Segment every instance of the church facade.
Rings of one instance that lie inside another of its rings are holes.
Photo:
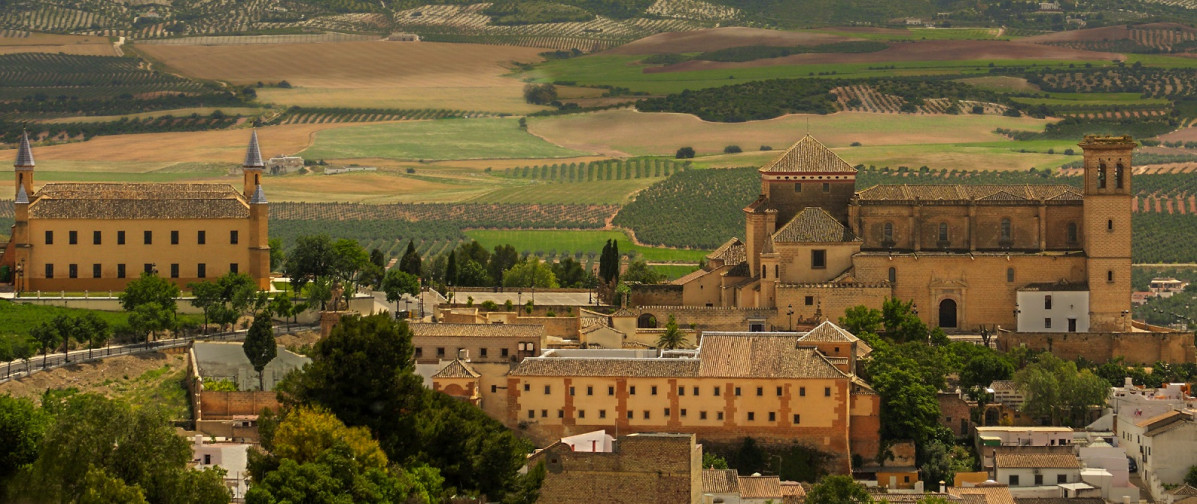
[[[182,287],[191,282],[217,278],[231,271],[249,274],[261,289],[269,289],[268,205],[260,182],[264,167],[256,132],[252,134],[242,169],[244,181],[242,192],[228,184],[173,183],[49,183],[34,191],[35,160],[27,135],[22,137],[15,164],[16,193],[11,238],[0,257],[0,263],[14,271],[14,285],[18,291],[117,291],[144,272],[155,272]]]
[[[933,327],[964,331],[993,326],[1037,332],[1118,332],[1130,330],[1131,153],[1136,145],[1130,137],[1088,136],[1079,144],[1084,152],[1084,186],[1047,185],[878,185],[857,190],[855,168],[808,135],[761,169],[762,194],[744,209],[746,224],[744,239],[733,238],[708,256],[706,267],[673,283],[680,291],[679,305],[771,309],[797,320],[837,319],[846,308],[862,304],[878,308],[887,297],[913,301],[920,318]]]

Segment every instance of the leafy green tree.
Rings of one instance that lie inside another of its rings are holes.
[[[593,287],[596,282],[594,276],[587,271],[580,262],[576,261],[573,257],[568,257],[555,264],[551,264],[551,268],[559,283],[562,287],[571,288],[586,288]]]
[[[278,293],[270,300],[268,311],[275,316],[283,319],[287,324],[288,331],[291,318],[299,313],[296,311],[297,305],[287,293]]]
[[[538,257],[530,256],[515,265],[504,273],[504,287],[524,287],[557,288],[559,285],[551,267],[540,261]]]
[[[854,482],[851,476],[843,475],[830,475],[823,478],[812,486],[811,490],[807,494],[806,500],[807,504],[870,504],[874,501],[864,486]]]
[[[883,326],[882,311],[862,305],[859,305],[845,310],[844,316],[839,318],[839,325],[850,333],[867,340],[873,339],[865,335],[877,336],[880,333]]]
[[[204,332],[207,333],[207,326],[212,317],[212,315],[218,308],[222,300],[222,287],[215,282],[210,282],[203,281],[189,283],[187,286],[191,291],[193,298],[189,301],[193,307],[201,309],[204,315]]]
[[[670,314],[664,331],[658,339],[657,343],[657,347],[663,349],[670,350],[684,347],[689,343],[683,332],[679,328],[674,315]]]
[[[327,308],[327,303],[331,300],[332,296],[333,278],[325,276],[315,278],[307,287],[305,294],[308,303],[311,308],[323,310]]]
[[[711,452],[704,452],[702,466],[707,469],[728,469],[729,467],[727,462],[723,457]]]
[[[945,443],[939,440],[929,441],[922,450],[924,460],[920,468],[922,480],[928,482],[928,489],[943,490],[938,488],[938,481],[950,482],[954,481],[955,473],[960,472],[972,471],[973,461],[967,450]]]
[[[398,263],[398,269],[403,272],[416,277],[420,277],[422,270],[422,260],[420,255],[418,254],[414,245],[414,240],[410,240],[405,252]]]
[[[344,238],[336,240],[333,244],[333,266],[335,275],[344,282],[354,282],[359,272],[370,263],[368,253],[357,240]]]
[[[600,279],[606,284],[611,284],[618,281],[620,274],[620,257],[618,249],[618,242],[615,240],[608,240],[605,245],[600,255],[599,274]]]
[[[463,254],[459,256],[457,263],[457,270],[456,285],[461,286],[479,287],[491,285],[492,281],[483,264],[476,261]]]
[[[50,322],[54,326],[56,331],[60,338],[61,350],[64,354],[64,361],[69,362],[69,352],[72,341],[79,341],[81,337],[85,341],[86,337],[80,329],[76,318],[65,314],[61,314],[54,317]]]
[[[301,462],[288,458],[283,458],[276,469],[255,480],[255,484],[246,494],[246,504],[268,504],[298,502],[317,504],[363,503],[370,504],[407,503],[430,504],[441,501],[440,478],[423,466],[407,471],[396,467],[390,470],[374,467],[363,468],[354,458],[352,449],[343,442],[335,442],[333,446],[321,453],[314,462]]]
[[[373,265],[383,270],[386,266],[386,258],[382,251],[378,248],[374,248],[370,250],[369,257],[369,262]]]
[[[264,369],[277,355],[277,345],[274,335],[270,316],[257,316],[254,320],[246,336],[243,346],[243,350],[259,376],[259,390],[265,390],[263,373]]]
[[[513,246],[509,245],[499,245],[495,247],[493,252],[487,265],[487,271],[496,286],[504,285],[503,280],[503,273],[519,262],[519,253]]]
[[[30,336],[40,345],[43,356],[43,369],[47,368],[47,357],[50,349],[56,347],[63,339],[55,325],[49,322],[44,322],[30,330]]]
[[[285,265],[286,257],[282,239],[277,237],[268,239],[268,245],[270,248],[270,267],[271,271],[278,271]]]
[[[147,504],[141,488],[135,485],[128,485],[122,480],[111,475],[102,468],[89,466],[84,478],[82,493],[76,503],[81,504]]]
[[[285,273],[289,276],[294,292],[301,292],[307,283],[319,277],[330,277],[336,272],[337,259],[332,239],[327,235],[315,235],[299,236],[286,261],[284,268]]]
[[[630,262],[625,272],[621,275],[621,280],[625,282],[638,282],[644,284],[656,284],[665,281],[667,277],[664,274],[652,269],[644,260]]]
[[[322,409],[300,406],[289,411],[274,431],[271,443],[272,454],[280,458],[286,458],[301,463],[317,461],[322,454],[338,443],[343,443],[351,450],[353,462],[365,469],[371,467],[381,469],[387,468],[388,458],[366,427],[348,427],[334,415]]]
[[[180,288],[173,283],[151,272],[143,272],[139,278],[128,283],[125,289],[119,296],[119,301],[123,309],[131,312],[143,304],[156,303],[160,309],[168,310],[172,316],[177,310],[177,299],[180,295]]]
[[[93,311],[90,311],[76,319],[76,330],[80,332],[80,336],[87,342],[88,352],[88,358],[92,358],[92,349],[103,345],[107,343],[111,336],[111,329],[108,323]]]
[[[173,312],[164,308],[155,301],[138,305],[129,313],[128,323],[133,332],[144,337],[148,347],[150,339],[155,337],[156,333],[173,327]]]
[[[1185,483],[1193,487],[1197,487],[1197,464],[1189,468],[1184,479]]]
[[[883,302],[882,313],[882,319],[886,338],[894,342],[927,341],[929,331],[926,325],[913,312],[913,302],[904,302],[896,298],[888,298]]]
[[[967,390],[987,387],[995,381],[1000,380],[1009,380],[1014,374],[1014,365],[1004,358],[991,351],[973,357],[966,362],[959,376],[961,387]]]
[[[401,299],[403,294],[407,294],[411,296],[419,296],[419,281],[417,277],[400,269],[393,268],[386,273],[382,283],[382,289],[386,294],[387,301],[394,303]]]
[[[6,486],[5,483],[23,466],[36,460],[39,452],[39,447],[51,423],[52,419],[48,413],[34,404],[31,400],[4,395],[0,395],[0,439],[5,440],[0,445],[0,487]],[[4,493],[0,492],[0,498]]]
[[[1062,360],[1048,353],[1037,355],[1034,362],[1014,374],[1014,382],[1025,395],[1023,411],[1034,416],[1051,419],[1052,425],[1077,425],[1085,422],[1085,413],[1091,408],[1104,405],[1109,393],[1109,385],[1105,380],[1088,370],[1078,370],[1075,362]]]
[[[448,257],[445,269],[445,283],[450,286],[457,285],[457,279],[458,271],[455,251],[451,251]]]

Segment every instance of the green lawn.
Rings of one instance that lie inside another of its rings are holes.
[[[657,94],[676,93],[688,89],[692,90],[776,78],[853,78],[948,75],[973,76],[989,75],[992,67],[1040,68],[1044,67],[1067,68],[1069,64],[1078,65],[1089,63],[1097,67],[1111,65],[1106,61],[1014,60],[906,61],[889,63],[860,63],[781,65],[681,72],[643,73],[644,67],[635,63],[644,56],[616,55],[592,55],[583,57],[549,61],[537,67],[532,76],[543,82],[557,81],[572,82],[582,85],[609,85]]]
[[[584,230],[575,231],[563,230],[472,230],[465,233],[469,238],[477,241],[485,248],[492,249],[496,246],[509,244],[522,252],[547,254],[554,251],[559,254],[566,252],[600,253],[606,241],[610,239],[616,239],[621,253],[635,252],[645,260],[652,262],[685,262],[696,263],[706,255],[709,251],[634,246],[623,231]]]
[[[633,193],[663,179],[663,177],[634,179],[569,183],[563,182],[545,182],[535,181],[515,186],[505,186],[492,191],[467,200],[471,202],[490,203],[525,203],[596,204],[622,204],[627,202]]]
[[[589,154],[563,148],[540,139],[519,128],[518,119],[508,118],[486,119],[454,119],[377,124],[330,129],[317,133],[314,144],[301,153],[305,158],[332,159],[381,158],[399,160],[436,160],[569,157]]]

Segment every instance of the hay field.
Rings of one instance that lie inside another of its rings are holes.
[[[514,62],[537,62],[542,49],[488,45],[417,42],[356,41],[312,44],[268,44],[249,46],[224,46],[154,45],[138,46],[139,51],[172,69],[190,77],[226,81],[236,84],[270,83],[287,80],[293,89],[264,88],[257,91],[262,102],[313,107],[360,107],[416,109],[449,109],[520,113],[533,112],[544,108],[525,104],[522,94],[523,82],[506,76]]]
[[[846,147],[856,141],[865,146],[943,144],[1002,141],[1006,139],[992,132],[998,127],[1042,132],[1048,121],[1029,118],[1011,118],[1002,116],[895,114],[859,112],[843,112],[827,115],[791,115],[769,120],[740,123],[717,123],[703,121],[689,114],[661,113],[645,113],[623,109],[576,115],[529,119],[529,131],[551,142],[571,149],[638,155],[673,155],[679,147],[691,146],[700,154],[718,154],[728,145],[738,145],[745,151],[757,151],[761,145],[769,145],[775,150],[785,149],[808,131],[830,147]]]
[[[42,33],[32,33],[27,37],[22,38],[12,37],[0,37],[0,54],[26,53],[30,52],[51,53],[59,53],[75,55],[114,56],[118,55],[112,44],[107,37],[46,34]]]
[[[560,147],[529,134],[519,128],[517,118],[490,118],[486,119],[455,119],[428,121],[415,121],[351,126],[324,131],[315,137],[315,143],[301,153],[305,158],[331,159],[380,158],[398,160],[418,160],[529,158],[572,157],[587,153]]]
[[[463,201],[495,188],[495,183],[486,180],[472,185],[460,183],[452,178],[420,175],[413,176],[402,172],[381,170],[377,172],[360,172],[332,175],[312,174],[300,176],[267,177],[264,181],[268,198],[275,201],[346,202],[379,204],[419,202],[423,203]]]

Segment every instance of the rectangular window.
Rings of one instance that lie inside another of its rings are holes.
[[[1044,321],[1044,328],[1046,328],[1050,329],[1052,326],[1052,319],[1050,318],[1045,318]]]
[[[1062,484],[1067,483],[1067,476],[1064,474],[1058,474],[1057,477],[1057,482],[1058,484]]]
[[[1113,282],[1114,280],[1114,274],[1112,270],[1111,270],[1107,272],[1107,282]]]
[[[117,231],[117,244],[120,245],[124,245],[125,243],[125,231]]]
[[[239,238],[238,231],[236,230],[231,230],[230,233],[230,244],[238,244]]]
[[[794,414],[793,417],[793,421],[792,423],[796,425],[800,423],[800,414]]]
[[[173,262],[170,266],[170,272],[171,278],[179,278],[179,264]]]
[[[93,264],[92,273],[92,278],[101,278],[101,265],[99,264]]]
[[[685,388],[684,386],[680,386],[677,388],[678,396],[685,396]]]
[[[126,265],[124,264],[118,264],[117,267],[117,278],[126,278]]]
[[[200,231],[197,231],[197,244],[201,245],[206,244],[206,231],[202,230],[198,230]]]
[[[722,421],[724,418],[724,414],[722,411],[718,411],[720,412],[717,412],[717,420]]]
[[[686,417],[687,415],[687,411],[685,408],[681,408],[679,411],[680,416],[682,417]]]
[[[98,231],[93,231],[93,244],[96,245],[101,245],[102,243],[102,232],[97,230]]]
[[[569,394],[570,396],[574,396],[575,394],[575,387],[571,386],[570,388],[569,386]]]
[[[826,269],[826,250],[811,250],[811,269]]]
[[[825,397],[830,397],[831,395],[831,388],[829,387],[825,387]]]
[[[599,418],[606,418],[606,410],[604,409],[600,409],[599,412]]]
[[[1008,481],[1008,485],[1011,486],[1018,486],[1019,484],[1019,476],[1017,475],[1009,475]]]
[[[794,186],[794,192],[802,192],[802,184],[800,183],[795,183]]]
[[[593,386],[587,386],[587,394],[588,396],[592,396],[593,394]]]
[[[748,411],[747,416],[748,421],[754,421],[755,419],[755,413],[753,412],[749,412]]]
[[[507,348],[502,348],[501,351],[501,357],[505,357],[504,358],[509,356],[509,349]]]
[[[152,231],[147,230],[143,232],[143,242],[146,246],[152,244],[153,240],[153,235]]]
[[[781,396],[783,395],[783,387],[779,386],[777,387],[776,388],[776,395],[780,397]]]
[[[68,274],[69,278],[78,278],[78,269],[77,264],[68,264]]]
[[[805,296],[804,299],[804,305],[809,306],[813,306],[814,304],[814,296]]]
[[[239,273],[239,264],[237,263],[230,263],[229,270],[230,273],[237,274]]]
[[[698,396],[699,394],[699,387],[695,386],[692,391],[694,396]]]
[[[736,396],[740,396],[741,394],[741,388],[739,387],[735,387],[734,390],[734,395]]]
[[[154,273],[154,264],[152,263],[145,263],[143,266],[143,271],[148,274]]]
[[[445,348],[443,347],[437,347],[437,352],[436,350],[437,357],[444,357],[445,355]]]
[[[584,419],[585,417],[585,410],[579,410],[578,413],[578,418],[580,419]]]
[[[78,240],[78,235],[77,231],[69,231],[68,234],[68,240],[70,245],[76,245]]]
[[[45,267],[45,278],[50,279],[54,278],[54,265],[52,264],[46,264]]]
[[[542,409],[541,412],[541,418],[547,418],[548,416],[547,414],[548,410],[546,409]]]
[[[700,411],[700,420],[706,420],[707,418],[707,412],[705,411]]]
[[[535,411],[533,410],[528,410],[528,418],[530,419],[534,419],[535,417]]]
[[[1039,474],[1035,474],[1037,475],[1034,475],[1034,481],[1036,486],[1040,486],[1043,485],[1043,475]]]
[[[629,411],[626,412],[626,418],[630,420],[634,418],[634,412],[629,410]]]
[[[758,396],[763,396],[763,387],[757,387],[756,394]]]
[[[615,394],[615,387],[613,386],[609,386],[608,389],[608,395],[610,396],[614,396]]]
[[[559,409],[557,412],[557,417],[559,418],[563,418],[564,416],[564,414],[563,410]]]
[[[825,183],[822,184],[822,189],[824,193],[826,193],[830,192],[830,184],[825,182]]]
[[[49,230],[45,231],[45,244],[48,245],[52,245],[54,240],[53,237],[53,231]]]
[[[645,420],[649,420],[650,418],[650,411],[648,410],[644,410],[643,413],[643,419]]]
[[[656,386],[651,386],[651,395],[655,395],[654,396],[658,394],[658,387]]]
[[[197,278],[206,278],[206,263],[198,263],[197,266]]]
[[[414,350],[414,356],[417,358],[421,358],[423,353],[422,351],[422,347],[416,347]],[[494,387],[492,384],[492,392],[494,392]]]
[[[1047,310],[1051,310],[1052,308],[1052,296],[1050,295],[1045,295],[1044,300],[1044,309]]]
[[[629,389],[629,395],[635,395],[636,393],[636,387],[634,386],[630,386]]]
[[[170,240],[172,245],[178,245],[179,243],[179,231],[173,229],[170,233]]]
[[[775,422],[776,420],[776,412],[769,412],[769,417],[768,417],[770,422]]]
[[[715,396],[719,396],[721,395],[721,391],[720,387],[716,386],[715,388],[714,386],[714,394]]]
[[[524,383],[523,386],[523,390],[526,392],[530,391],[530,384],[526,383]]]
[[[805,387],[800,387],[799,391],[799,395],[802,397],[804,397],[806,395],[805,391],[806,393]]]

